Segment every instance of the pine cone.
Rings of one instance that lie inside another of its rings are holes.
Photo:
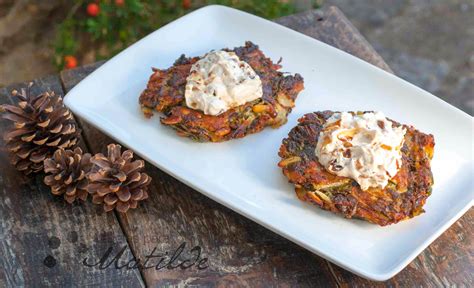
[[[45,176],[44,181],[45,184],[51,187],[52,194],[57,195],[64,195],[64,199],[71,204],[77,199],[84,201],[86,200],[88,195],[87,186],[88,182],[86,176],[92,166],[90,161],[91,155],[88,153],[84,154],[80,148],[75,148],[74,151],[70,150],[66,150],[59,148],[61,149],[56,150],[52,158],[48,158],[44,160],[44,172],[51,175]]]
[[[88,191],[92,194],[93,198],[92,202],[96,204],[103,204],[105,212],[115,209],[120,212],[124,213],[130,208],[137,208],[137,202],[148,198],[148,186],[151,181],[151,177],[146,174],[141,172],[144,167],[144,161],[140,160],[132,161],[133,155],[133,151],[127,150],[121,153],[121,145],[111,144],[107,147],[108,150],[107,157],[100,153],[95,155],[90,159],[93,166],[91,171],[88,175],[89,184]]]
[[[30,83],[27,89],[22,89],[21,93],[15,90],[11,94],[19,98],[18,106],[10,105],[2,105],[0,111],[4,112],[2,118],[14,121],[14,128],[3,135],[7,145],[7,149],[12,153],[11,162],[17,170],[22,171],[26,174],[35,173],[43,170],[43,160],[51,156],[57,148],[69,148],[75,146],[78,140],[79,132],[71,113],[64,105],[62,101],[62,97],[55,95],[54,92],[45,92],[36,96],[31,96],[30,90],[33,83]]]

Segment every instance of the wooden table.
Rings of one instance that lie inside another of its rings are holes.
[[[134,287],[144,286],[185,285],[228,287],[262,287],[365,286],[474,286],[474,248],[473,241],[474,215],[473,208],[458,221],[397,276],[383,283],[366,280],[338,267],[209,199],[154,167],[147,165],[147,172],[153,177],[150,198],[128,214],[104,213],[101,207],[90,203],[69,205],[60,198],[52,196],[39,175],[32,179],[21,175],[8,164],[8,157],[3,140],[0,140],[0,222],[0,286],[88,286],[92,285]],[[314,11],[278,19],[277,22],[334,46],[389,71],[389,67],[336,7]],[[89,267],[82,263],[94,264],[111,247],[109,262],[119,251],[123,252],[118,264],[125,264],[133,257],[144,259],[148,254],[168,251],[172,253],[184,242],[185,252],[198,245],[207,260],[199,270],[196,266],[186,269],[138,269],[116,268],[113,262],[109,268]],[[35,91],[49,89],[63,95],[102,63],[98,63],[35,80]],[[82,130],[82,148],[93,153],[104,151],[107,144],[113,141],[78,118]],[[10,90],[25,87],[25,83],[0,89],[0,104],[15,102],[10,96]],[[7,128],[7,121],[0,120],[0,132]]]

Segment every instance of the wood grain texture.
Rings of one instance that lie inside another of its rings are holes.
[[[463,217],[454,224],[436,240],[402,271],[394,277],[384,282],[375,282],[357,276],[341,268],[335,266],[334,270],[337,282],[340,286],[369,287],[437,287],[474,287],[474,209],[471,208]]]
[[[25,177],[10,165],[4,141],[0,139],[0,220],[0,287],[77,286],[97,285],[115,287],[123,285],[130,287],[142,287],[143,283],[138,271],[124,271],[112,269],[100,270],[86,267],[81,263],[85,257],[98,256],[102,254],[112,245],[117,249],[128,245],[117,220],[113,214],[106,214],[90,203],[69,205],[60,197],[53,196],[42,181],[43,175],[32,177]],[[34,81],[33,94],[48,90],[62,95],[62,88],[58,76],[51,76]],[[16,100],[9,96],[11,90],[26,87],[25,83],[0,89],[0,104],[12,104]],[[11,126],[9,121],[0,119],[0,131],[4,131]],[[130,248],[125,253],[130,254]]]
[[[207,198],[159,170],[148,165],[147,172],[154,178],[149,200],[141,204],[139,209],[119,217],[132,249],[137,257],[142,257],[157,247],[157,251],[169,251],[178,247],[181,243],[186,242],[188,249],[196,245],[202,246],[204,257],[209,257],[209,268],[205,270],[190,269],[183,271],[178,269],[157,271],[151,268],[143,271],[146,283],[152,287],[168,284],[177,285],[195,285],[230,287],[248,286],[253,287],[291,286],[305,287],[324,286],[361,287],[384,286],[450,286],[454,284],[472,286],[473,254],[473,214],[472,209],[403,271],[395,277],[386,282],[377,283],[364,279],[344,270],[301,248],[279,236]],[[331,7],[324,11],[312,11],[276,20],[277,22],[334,46],[391,72],[389,67],[337,8]],[[81,123],[90,147],[95,152],[104,151],[106,144],[114,141],[85,123]],[[62,72],[61,77],[65,89],[69,90],[98,65],[92,65],[87,67]]]

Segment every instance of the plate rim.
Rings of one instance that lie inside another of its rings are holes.
[[[207,193],[206,188],[183,178],[179,175],[168,170],[165,165],[161,165],[146,155],[133,151],[156,167],[209,198],[272,231],[308,250],[353,273],[368,279],[378,281],[384,281],[391,278],[402,270],[436,239],[443,233],[456,221],[473,206],[474,198],[469,202],[452,217],[414,249],[393,267],[389,268],[382,272],[367,271],[370,269],[358,269],[356,264],[352,265],[340,261],[322,250],[309,246],[296,238],[274,227],[270,224],[264,223],[258,218],[250,215],[243,211],[238,207],[224,201],[211,193]],[[300,37],[302,36],[336,50],[340,53],[348,55],[354,59],[361,62],[371,68],[383,72],[385,77],[392,77],[402,81],[403,85],[408,85],[412,88],[416,88],[425,97],[429,96],[431,101],[437,101],[453,112],[473,123],[473,118],[465,112],[428,92],[374,65],[344,51],[311,37],[289,28],[274,22],[249,13],[225,6],[217,5],[208,5],[185,15],[157,29],[125,49],[91,73],[74,86],[64,97],[64,104],[72,110],[74,114],[85,120],[94,127],[118,142],[130,147],[134,146],[129,140],[119,139],[106,130],[101,128],[95,123],[93,118],[82,112],[80,108],[76,108],[72,99],[77,92],[81,90],[86,80],[94,77],[109,66],[113,65],[120,60],[121,55],[126,54],[129,49],[134,46],[144,42],[155,33],[164,29],[170,29],[185,19],[197,16],[205,11],[214,9],[230,11],[238,16],[253,17],[258,20],[268,22]]]

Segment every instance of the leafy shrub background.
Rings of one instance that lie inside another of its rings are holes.
[[[65,19],[60,25],[55,42],[55,63],[59,69],[65,68],[72,68],[80,64],[108,58],[119,52],[149,33],[183,15],[203,6],[211,4],[219,4],[233,7],[269,19],[275,18],[294,13],[295,9],[294,1],[284,0],[163,0],[110,0],[92,1],[74,0],[74,4]]]

